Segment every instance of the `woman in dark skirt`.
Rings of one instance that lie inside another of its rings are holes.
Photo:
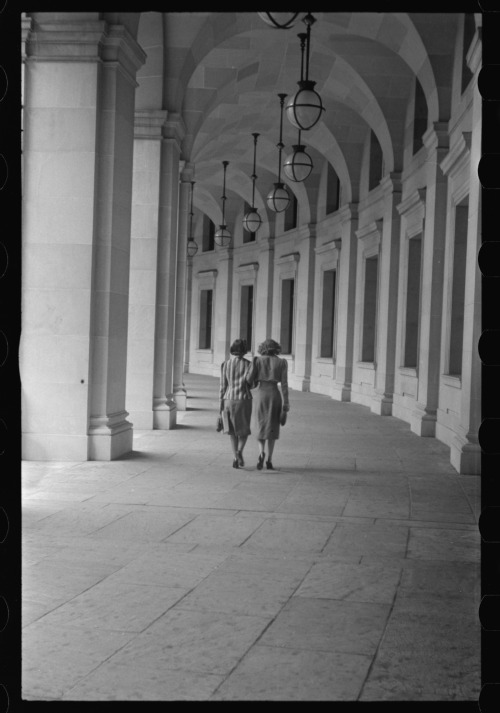
[[[266,466],[268,470],[273,470],[272,459],[275,443],[280,434],[280,424],[285,421],[283,415],[289,411],[288,380],[288,365],[287,360],[278,356],[281,351],[281,347],[275,340],[267,339],[257,347],[260,356],[254,357],[248,376],[248,380],[252,388],[256,387],[253,393],[253,400],[254,426],[259,446],[259,455],[256,469],[262,470],[265,457],[265,445],[266,439],[268,444],[268,455]],[[281,383],[281,393],[277,385]]]
[[[224,433],[229,434],[234,455],[232,467],[237,468],[244,465],[243,452],[248,436],[251,432],[250,427],[252,408],[252,397],[247,379],[248,371],[252,363],[243,357],[247,352],[247,346],[245,340],[237,339],[230,345],[230,358],[221,364],[220,393],[220,409],[224,426]]]

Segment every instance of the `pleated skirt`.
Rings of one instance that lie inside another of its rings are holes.
[[[250,426],[252,410],[252,399],[225,399],[222,413],[222,417],[224,426],[224,433],[238,437],[242,437],[250,435],[251,431]]]
[[[282,407],[282,396],[276,382],[259,382],[257,388],[253,390],[253,432],[258,440],[279,439],[280,431],[280,418]]]

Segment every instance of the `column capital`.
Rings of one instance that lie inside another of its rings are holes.
[[[358,219],[358,203],[347,203],[340,207],[338,211],[338,215],[341,223],[345,223],[349,221]]]
[[[186,134],[186,126],[181,114],[173,112],[169,112],[166,120],[163,126],[163,137],[166,139],[173,139],[180,145]]]
[[[383,192],[386,196],[390,195],[394,193],[401,193],[402,188],[401,181],[401,172],[392,172],[387,174],[381,179],[380,184]]]
[[[275,239],[273,236],[268,236],[262,238],[258,240],[257,244],[260,249],[259,252],[265,252],[274,251]]]
[[[167,110],[146,110],[136,111],[134,117],[134,138],[139,139],[144,139],[157,140],[162,138],[162,130],[167,114]]]
[[[447,149],[449,145],[449,139],[448,122],[434,122],[423,135],[423,142],[428,152],[433,151],[431,150]]]
[[[217,253],[217,258],[219,262],[226,261],[233,261],[233,248],[231,244],[230,246],[226,247],[222,247],[218,246]]]
[[[179,167],[179,179],[181,183],[190,183],[194,180],[195,170],[195,164],[190,162],[185,161],[181,161]]]
[[[21,22],[21,53],[23,62],[26,58],[26,45],[28,37],[32,27],[32,21],[31,17],[27,17],[26,13],[22,13]]]
[[[137,70],[143,65],[146,59],[146,54],[137,42],[123,25],[106,25],[104,35],[100,43],[99,57],[106,63],[117,63],[120,68],[124,71],[128,79],[138,86],[135,78]]]
[[[52,17],[52,13],[42,13],[31,19],[31,27],[28,31],[26,39],[26,56],[29,61],[86,62],[96,62],[99,58],[99,46],[106,29],[106,23],[98,19],[87,17],[79,18],[76,12],[73,17],[68,17],[63,20],[57,20]]]
[[[298,236],[299,240],[309,239],[314,240],[316,239],[317,229],[315,223],[311,223],[301,226],[298,230]]]

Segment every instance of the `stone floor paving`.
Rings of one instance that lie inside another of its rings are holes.
[[[480,689],[480,540],[478,531],[480,478],[458,475],[449,463],[449,448],[432,438],[420,438],[400,419],[376,416],[363,406],[335,401],[320,395],[291,391],[291,412],[274,451],[275,472],[256,470],[257,444],[251,435],[245,450],[246,467],[233,470],[229,438],[214,431],[218,394],[217,378],[187,374],[188,411],[178,413],[178,428],[171,431],[142,431],[134,433],[134,452],[114,462],[23,462],[23,540],[22,699],[32,701],[477,701]]]

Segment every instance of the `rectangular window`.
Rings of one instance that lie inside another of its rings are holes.
[[[323,276],[323,296],[322,307],[321,330],[320,357],[328,358],[333,357],[333,347],[335,316],[335,300],[336,270],[326,270]]]
[[[370,138],[370,151],[369,174],[369,192],[378,185],[383,175],[383,159],[381,147],[377,137],[373,131],[371,131]]]
[[[294,292],[294,279],[286,279],[282,281],[281,302],[281,322],[280,341],[282,349],[282,353],[287,354],[292,354],[293,322]]]
[[[213,222],[204,214],[203,219],[203,227],[202,250],[203,252],[210,251],[214,250],[215,244],[214,245],[215,226]]]
[[[362,361],[367,362],[374,362],[375,356],[376,311],[377,303],[378,262],[378,256],[366,258],[365,271],[364,305],[363,316],[362,353]]]
[[[200,314],[199,337],[199,349],[211,349],[212,335],[212,312],[213,290],[201,290],[200,297]]]
[[[297,199],[292,192],[290,203],[285,211],[284,222],[284,230],[287,231],[293,229],[297,227]]]
[[[404,366],[413,368],[417,366],[418,354],[419,321],[420,313],[421,248],[421,236],[417,236],[409,240],[408,251],[408,272],[406,306],[405,341],[404,362]]]
[[[241,287],[240,327],[240,338],[246,340],[248,350],[252,351],[252,333],[253,311],[253,285],[246,285]]]
[[[450,341],[449,354],[449,375],[461,376],[462,371],[463,333],[464,323],[465,284],[466,270],[467,235],[468,219],[468,198],[456,207],[455,218],[455,227],[453,265],[451,315]]]
[[[426,97],[419,81],[415,79],[414,112],[413,135],[413,154],[417,153],[418,150],[424,146],[423,137],[427,129],[428,119],[428,113]]]
[[[338,210],[340,203],[340,182],[335,170],[328,162],[327,183],[326,214],[329,214]]]

